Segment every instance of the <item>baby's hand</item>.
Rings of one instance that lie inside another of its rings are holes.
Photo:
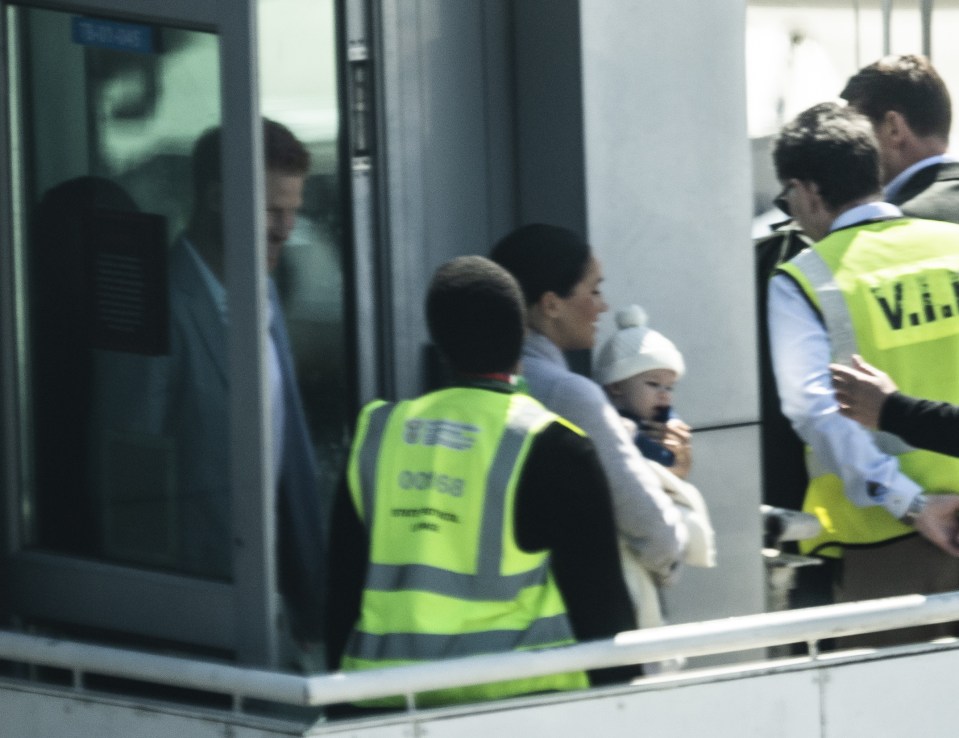
[[[665,424],[665,439],[673,438],[688,445],[691,442],[692,430],[690,426],[678,418],[669,419]]]
[[[683,480],[687,477],[692,465],[692,458],[691,439],[692,435],[690,426],[679,419],[675,418],[665,422],[662,444],[674,454],[675,462],[669,469]]]

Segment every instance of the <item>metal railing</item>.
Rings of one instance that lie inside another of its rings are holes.
[[[823,639],[959,619],[959,592],[925,596],[915,595],[683,624],[622,633],[612,639],[538,651],[493,654],[371,671],[304,676],[53,639],[0,630],[0,659],[68,670],[74,674],[74,687],[82,690],[84,674],[99,674],[232,695],[235,709],[240,709],[244,699],[256,699],[301,706],[317,706],[392,695],[406,695],[410,701],[417,692],[572,671],[653,662],[680,655],[688,657],[727,653],[793,643],[809,643],[812,660],[817,657],[816,643]]]

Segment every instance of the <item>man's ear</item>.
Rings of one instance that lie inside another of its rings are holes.
[[[893,110],[889,110],[883,115],[878,127],[882,132],[889,143],[896,144],[900,144],[907,138],[914,137],[914,133],[905,118],[900,112]]]
[[[825,202],[822,198],[819,185],[815,181],[809,180],[796,180],[796,187],[799,193],[799,196],[805,198],[806,205],[816,208],[825,207]]]

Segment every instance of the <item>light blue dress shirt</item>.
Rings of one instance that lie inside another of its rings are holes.
[[[895,517],[901,517],[914,497],[922,491],[921,487],[901,472],[896,458],[879,450],[870,432],[858,423],[840,415],[828,367],[832,357],[828,336],[821,322],[798,285],[789,277],[777,275],[771,279],[768,298],[768,321],[772,361],[783,411],[802,440],[809,445],[822,466],[842,479],[846,494],[854,504],[861,506],[881,504]],[[831,225],[832,231],[872,219],[903,216],[898,207],[879,201],[858,206],[842,213]],[[879,487],[868,490],[870,483]]]

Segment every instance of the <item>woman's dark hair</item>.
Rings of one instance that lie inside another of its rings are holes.
[[[580,235],[568,229],[548,224],[529,224],[516,229],[496,243],[491,251],[490,258],[510,272],[516,279],[522,289],[527,305],[535,305],[546,292],[551,291],[562,297],[568,297],[585,275],[591,255],[591,248]]]
[[[463,256],[449,261],[438,269],[431,280],[426,299],[426,318],[431,337],[439,350],[456,372],[471,374],[512,371],[518,363],[525,331],[525,308],[521,291],[515,280],[507,271],[488,259],[480,256]]]

